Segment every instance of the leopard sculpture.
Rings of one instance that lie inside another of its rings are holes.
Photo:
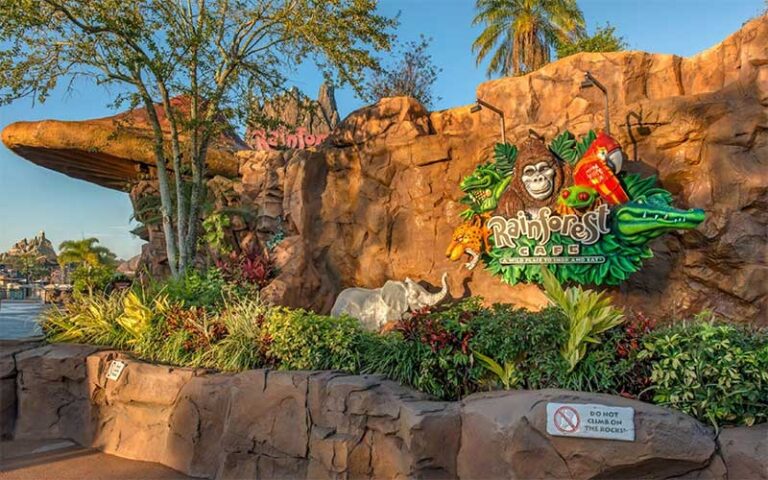
[[[490,250],[489,239],[489,231],[485,224],[489,214],[483,215],[476,215],[470,220],[459,225],[454,231],[452,236],[452,240],[446,251],[446,256],[452,261],[457,261],[465,252],[470,256],[470,261],[464,264],[468,270],[472,270],[477,264],[480,258],[482,252]]]

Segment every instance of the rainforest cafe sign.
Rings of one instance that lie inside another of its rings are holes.
[[[671,230],[693,229],[705,219],[701,209],[682,210],[672,207],[672,194],[656,185],[655,177],[644,178],[621,171],[624,155],[619,144],[608,134],[591,132],[579,140],[566,131],[547,145],[541,140],[531,139],[520,145],[496,144],[493,161],[480,165],[459,185],[465,196],[460,201],[469,207],[461,215],[464,221],[456,227],[446,253],[451,260],[458,260],[466,254],[470,257],[465,267],[472,269],[481,261],[490,272],[508,283],[540,281],[541,265],[547,264],[560,281],[616,285],[641,268],[643,260],[653,256],[647,242]]]
[[[525,212],[518,212],[517,218],[509,219],[498,216],[492,217],[487,223],[487,228],[491,230],[491,234],[497,247],[516,247],[514,240],[523,236],[535,240],[541,245],[549,243],[553,232],[573,239],[587,246],[596,243],[601,235],[609,232],[607,221],[609,211],[607,205],[601,205],[597,210],[588,212],[581,217],[576,215],[552,216],[552,211],[547,207],[540,208],[534,219],[527,218]]]

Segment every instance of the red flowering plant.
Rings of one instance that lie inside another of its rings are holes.
[[[167,340],[173,336],[183,335],[184,339],[182,345],[183,350],[189,353],[205,349],[227,336],[228,332],[226,327],[217,317],[213,315],[204,307],[186,307],[180,304],[173,304],[165,314],[165,327],[162,337]]]
[[[225,280],[240,286],[255,286],[260,289],[268,285],[274,276],[275,270],[271,261],[268,257],[254,250],[246,252],[232,252],[215,260],[216,267],[220,270]]]
[[[451,328],[450,322],[445,322],[442,316],[434,314],[428,306],[414,312],[407,318],[398,322],[394,328],[395,331],[401,332],[406,340],[417,341],[429,346],[433,352],[450,347],[459,351],[466,356],[469,352],[469,343],[473,333],[469,328],[460,328],[467,325],[472,317],[471,312],[461,311],[456,319],[456,328]]]
[[[620,395],[628,398],[643,399],[644,391],[651,385],[650,368],[647,362],[640,361],[637,355],[642,348],[644,338],[656,329],[656,320],[647,316],[642,311],[633,311],[628,320],[623,326],[623,331],[615,345],[617,358],[627,361],[630,367],[624,375]]]

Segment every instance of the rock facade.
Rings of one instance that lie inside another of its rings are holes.
[[[604,125],[604,98],[596,88],[579,88],[587,70],[609,89],[610,130],[631,158],[624,170],[658,176],[663,187],[675,194],[675,206],[705,208],[707,220],[695,230],[662,236],[650,244],[656,256],[612,294],[621,303],[660,317],[681,317],[709,308],[733,321],[768,324],[768,267],[765,263],[768,203],[768,14],[751,21],[718,45],[690,58],[641,52],[581,53],[555,62],[527,75],[484,82],[477,89],[477,97],[501,109],[505,113],[508,140],[519,145],[534,132],[549,142],[566,128],[579,136]],[[340,123],[320,146],[302,150],[248,151],[239,139],[230,136],[219,139],[209,152],[209,172],[239,183],[240,199],[236,204],[257,210],[256,227],[247,226],[237,241],[246,245],[286,237],[273,253],[281,273],[264,297],[278,303],[328,312],[337,293],[348,286],[379,287],[388,279],[402,280],[406,276],[436,284],[444,271],[450,274],[452,296],[482,295],[488,302],[503,301],[534,309],[544,306],[545,298],[535,285],[506,286],[481,268],[469,271],[443,257],[461,212],[459,182],[479,163],[490,160],[494,143],[500,139],[497,115],[486,109],[472,114],[470,105],[431,113],[411,98],[390,98],[355,112]],[[76,122],[17,122],[3,130],[2,141],[19,155],[45,167],[112,188],[127,189],[130,183],[132,199],[140,199],[154,164],[144,110],[139,109],[109,118]],[[150,240],[143,257],[154,272],[162,272],[166,262],[161,229],[148,226],[142,237]],[[320,105],[332,105],[330,94],[321,92]]]
[[[579,136],[604,124],[604,100],[598,89],[580,89],[585,70],[590,72],[609,89],[611,131],[630,156],[626,171],[658,175],[662,186],[674,193],[676,206],[705,208],[708,219],[694,231],[666,235],[650,244],[656,256],[622,286],[611,291],[617,301],[662,317],[678,317],[709,308],[734,321],[768,322],[768,268],[765,263],[768,198],[768,15],[751,21],[718,46],[690,58],[634,52],[580,54],[552,63],[531,74],[486,82],[477,88],[477,97],[505,111],[508,141],[520,144],[534,131],[549,141],[566,128]],[[531,285],[506,286],[481,268],[469,271],[445,258],[444,252],[461,213],[459,181],[479,163],[489,160],[500,135],[497,116],[488,110],[472,113],[469,106],[429,113],[412,98],[391,98],[354,112],[337,127],[323,146],[314,151],[240,152],[244,203],[254,205],[259,213],[257,234],[266,239],[283,229],[287,239],[275,251],[281,274],[265,295],[276,302],[328,311],[337,292],[348,286],[379,287],[388,279],[416,278],[436,285],[443,272],[449,272],[452,296],[480,295],[490,302],[502,301],[539,309],[546,301],[538,288]]]
[[[10,150],[35,164],[108,188],[124,191],[128,191],[133,183],[142,179],[156,177],[156,165],[151,128],[146,109],[139,108],[108,117],[79,121],[48,120],[31,122],[15,122],[2,130],[2,141]],[[234,153],[249,147],[232,131],[226,131],[212,140],[206,160],[208,170],[213,174],[236,176],[238,163]],[[163,107],[158,104],[155,108],[165,137],[170,138],[170,130]],[[189,111],[190,103],[184,96],[171,99],[172,106],[182,112]],[[183,144],[188,140],[183,134],[180,138]]]
[[[51,345],[15,353],[19,407],[15,433],[17,439],[66,437],[121,457],[161,463],[189,475],[215,479],[266,478],[563,478],[768,478],[766,425],[722,430],[719,440],[712,429],[681,413],[618,397],[554,390],[499,392],[473,395],[460,402],[440,402],[377,376],[354,376],[336,372],[289,372],[262,370],[225,374],[147,364],[115,352],[82,345]],[[545,434],[545,403],[550,402],[596,403],[635,408],[636,443],[554,437]],[[116,358],[127,364],[117,381],[105,379],[108,366]]]
[[[16,355],[25,350],[39,347],[43,340],[38,339],[23,339],[21,340],[0,340],[0,440],[5,440],[11,438],[14,432],[17,415],[17,380],[18,372],[16,362]]]
[[[246,131],[245,138],[247,143],[255,150],[269,150],[273,148],[285,148],[285,138],[279,138],[281,133],[289,133],[303,132],[312,135],[313,145],[321,142],[339,124],[340,118],[335,100],[334,87],[324,82],[320,87],[316,100],[309,99],[295,87],[280,96],[262,104],[255,105],[251,127]],[[304,145],[299,148],[304,148],[312,145]],[[274,128],[267,128],[270,124]]]
[[[6,252],[0,254],[0,261],[14,257],[27,254],[31,254],[38,258],[41,258],[48,265],[57,265],[57,255],[51,242],[46,236],[44,231],[40,231],[36,236],[30,239],[25,238],[17,242]]]

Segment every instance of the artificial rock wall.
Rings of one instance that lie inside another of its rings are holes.
[[[611,129],[631,159],[625,170],[658,175],[663,186],[674,193],[676,206],[705,208],[708,219],[695,231],[667,235],[651,243],[656,257],[613,294],[621,302],[665,317],[692,314],[708,307],[735,321],[768,322],[768,267],[765,262],[768,231],[768,15],[750,22],[719,45],[690,58],[640,52],[580,54],[552,63],[531,74],[486,82],[478,87],[476,96],[505,111],[508,141],[519,143],[528,137],[530,128],[549,141],[566,128],[579,135],[604,124],[604,100],[598,89],[579,89],[585,71],[590,71],[609,89]],[[257,233],[264,239],[283,229],[288,238],[275,251],[281,274],[265,295],[279,303],[328,311],[339,289],[351,286],[379,287],[388,279],[415,278],[437,285],[443,272],[449,272],[452,296],[481,295],[489,301],[504,301],[539,309],[545,301],[538,287],[527,285],[506,286],[479,267],[471,273],[443,256],[461,212],[459,183],[477,164],[491,159],[493,146],[500,138],[498,117],[486,110],[472,114],[469,106],[429,113],[412,98],[391,98],[352,113],[336,129],[324,146],[312,151],[238,152],[244,203],[258,210]]]
[[[472,395],[459,402],[440,402],[377,376],[355,376],[334,372],[286,372],[255,370],[231,375],[142,363],[115,351],[101,351],[91,346],[56,344],[1,355],[13,359],[18,400],[15,439],[67,438],[125,458],[162,463],[186,474],[203,478],[231,479],[254,478],[430,478],[437,479],[514,478],[527,479],[613,478],[768,479],[768,423],[756,427],[724,429],[716,436],[712,429],[681,413],[620,397],[555,390],[498,392]],[[635,409],[636,442],[553,437],[546,433],[546,402],[598,403]],[[106,380],[107,365],[117,357],[127,364],[117,381]]]
[[[665,235],[651,244],[656,256],[613,293],[618,301],[662,317],[684,316],[709,308],[734,321],[768,323],[768,273],[766,242],[768,235],[768,15],[751,20],[723,42],[691,58],[641,52],[583,53],[554,62],[531,74],[489,81],[477,87],[477,97],[501,108],[506,115],[507,139],[520,144],[532,130],[549,141],[565,128],[579,135],[604,125],[603,96],[597,89],[579,89],[586,70],[592,72],[610,91],[610,128],[632,159],[626,170],[659,176],[663,186],[674,193],[676,206],[705,208],[708,219],[694,231]],[[230,134],[216,139],[208,154],[209,185],[227,186],[224,204],[258,212],[255,222],[238,219],[231,234],[241,245],[252,246],[256,235],[264,242],[279,234],[287,236],[273,254],[281,273],[264,294],[271,301],[328,312],[338,291],[349,286],[379,287],[388,279],[415,278],[435,285],[444,271],[449,273],[453,298],[473,295],[539,309],[545,301],[538,287],[531,285],[506,286],[479,267],[471,272],[445,259],[444,252],[459,218],[459,182],[479,163],[489,160],[500,135],[497,116],[486,110],[472,114],[469,105],[430,113],[411,98],[391,98],[354,112],[337,126],[322,146],[305,150],[255,152]],[[145,110],[139,109],[107,118],[73,122],[49,121],[12,123],[2,131],[3,144],[34,163],[105,187],[129,191],[135,204],[155,194],[151,180],[154,162]],[[156,274],[167,270],[162,231],[156,223],[137,233],[148,241],[142,257]]]

